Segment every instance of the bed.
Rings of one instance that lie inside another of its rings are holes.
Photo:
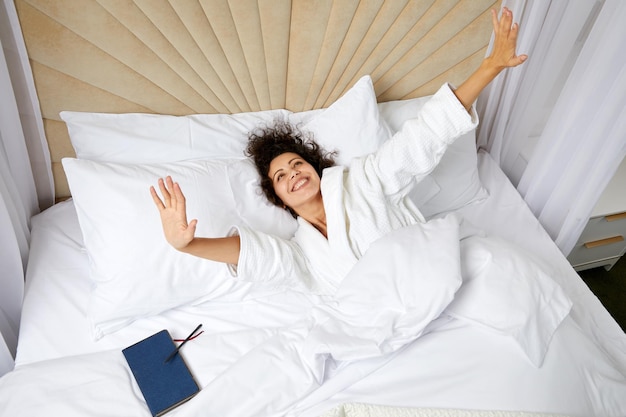
[[[320,63],[297,80],[286,76],[266,90],[288,99],[272,103],[271,93],[254,106],[237,111],[236,105],[197,111],[166,100],[146,84],[133,86],[147,94],[141,107],[117,100],[105,101],[104,80],[90,102],[94,88],[80,88],[61,98],[54,88],[80,85],[62,74],[34,28],[44,26],[61,38],[71,36],[57,27],[61,22],[97,45],[107,31],[82,33],[84,25],[42,1],[19,1],[18,6],[41,97],[49,140],[59,159],[55,167],[61,201],[32,219],[32,237],[15,370],[0,378],[0,415],[143,416],[151,415],[120,350],[164,328],[180,339],[201,322],[204,332],[180,350],[202,390],[192,400],[167,414],[173,416],[231,415],[236,416],[626,416],[626,336],[566,260],[488,152],[476,149],[475,131],[463,135],[448,150],[439,165],[409,196],[428,220],[424,225],[395,232],[379,241],[348,274],[336,294],[315,294],[289,286],[238,281],[227,266],[182,255],[166,245],[148,189],[161,176],[172,174],[187,192],[189,217],[199,218],[199,235],[224,235],[237,223],[288,238],[296,228],[289,214],[268,204],[260,194],[253,166],[241,155],[248,131],[277,119],[290,121],[313,133],[325,148],[339,150],[339,164],[374,151],[416,113],[444,79],[458,79],[484,54],[484,43],[464,58],[449,58],[466,65],[406,89],[413,81],[392,71],[373,77],[361,73],[374,63],[342,73]],[[450,20],[477,30],[492,2],[473,2],[473,6],[432,2],[386,2],[375,10],[393,23],[409,10],[431,17],[438,10]],[[138,7],[155,22],[172,16],[143,1],[126,8],[88,2],[92,19],[104,18],[109,31],[137,18]],[[361,19],[375,19],[374,5],[346,2]],[[94,50],[77,48],[87,56],[69,71],[78,79],[88,73],[87,62]],[[171,3],[181,21],[192,17],[195,6]],[[294,2],[290,15],[306,23],[307,3]],[[278,19],[289,1],[274,9],[259,1],[261,22],[270,9]],[[327,90],[326,100],[312,101],[304,91]],[[322,1],[331,19],[343,12]],[[230,2],[235,16],[243,16],[242,3]],[[301,89],[292,89],[304,79],[310,81]],[[329,47],[319,38],[320,54]],[[133,89],[125,97],[141,97]],[[356,65],[344,61],[341,70]]]
[[[8,414],[35,415],[43,410],[64,415],[142,415],[148,412],[123,360],[120,349],[164,328],[180,339],[198,323],[203,323],[204,333],[184,348],[184,355],[203,390],[195,399],[171,412],[175,415],[229,414],[234,415],[319,415],[342,412],[340,407],[384,406],[389,414],[421,409],[492,410],[573,415],[623,415],[625,409],[624,334],[565,260],[487,152],[476,153],[473,132],[457,141],[414,197],[432,224],[455,213],[489,235],[514,244],[520,263],[503,260],[523,270],[526,256],[534,257],[566,295],[564,299],[544,291],[545,304],[530,302],[534,308],[552,307],[558,316],[547,328],[547,351],[534,358],[531,350],[541,337],[528,329],[522,330],[523,340],[506,329],[495,329],[479,311],[472,321],[461,318],[431,300],[442,293],[419,285],[418,301],[428,305],[427,311],[406,309],[392,320],[407,316],[422,324],[407,337],[405,326],[391,332],[377,353],[359,351],[354,328],[343,329],[355,339],[344,340],[335,333],[312,344],[310,336],[321,327],[305,324],[331,301],[324,297],[270,285],[251,286],[233,279],[225,266],[184,258],[183,284],[174,283],[176,256],[159,237],[158,218],[152,209],[146,180],[166,171],[177,177],[190,193],[190,211],[197,213],[202,225],[215,227],[218,234],[234,223],[233,212],[250,225],[269,228],[279,235],[292,233],[292,219],[264,202],[255,190],[256,180],[250,163],[243,158],[154,162],[159,155],[170,157],[193,140],[140,154],[151,162],[135,163],[70,159],[65,161],[74,198],[56,205],[34,218],[32,245],[16,369],[0,381],[2,408]],[[319,128],[338,119],[346,126],[345,107],[356,115],[352,129],[375,121],[380,129],[394,131],[429,98],[422,98],[376,104],[370,77],[364,77],[327,110],[287,115],[283,112],[201,116],[221,119],[220,128],[229,124],[247,131],[246,123],[259,124],[259,118],[291,117]],[[122,126],[143,131],[162,117],[157,129],[169,136],[169,123],[190,125],[188,118],[146,115],[70,114],[65,114],[80,155],[88,150],[79,146],[83,134],[91,146],[98,141],[98,129],[112,153],[101,150],[98,155],[113,155],[112,130]],[[315,355],[301,353],[308,349],[318,349],[331,340],[339,341],[334,358],[319,350]],[[382,291],[371,306],[385,311]],[[430,238],[421,242],[439,250],[443,242]],[[122,279],[97,278],[105,268]],[[488,314],[508,314],[496,305],[484,310]],[[465,183],[445,186],[450,177],[466,179]],[[406,307],[406,288],[399,285],[403,295],[397,305]],[[417,248],[431,258],[434,253],[413,245],[412,258]],[[195,155],[216,150],[194,148]],[[112,244],[106,242],[117,234],[124,236]],[[125,228],[135,228],[132,235],[122,233]],[[155,243],[137,248],[146,239]],[[204,123],[210,130],[217,123]]]

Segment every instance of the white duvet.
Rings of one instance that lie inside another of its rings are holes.
[[[426,407],[523,410],[574,415],[626,416],[626,379],[599,348],[589,341],[568,316],[571,303],[551,277],[549,268],[501,240],[474,233],[454,215],[400,230],[376,242],[345,278],[334,297],[323,301],[287,291],[260,299],[228,304],[208,303],[196,312],[206,331],[182,351],[202,389],[194,399],[171,412],[171,416],[249,416],[318,415],[341,403],[360,402]],[[119,349],[22,365],[0,379],[0,413],[4,416],[146,416],[150,415]],[[247,327],[218,326],[218,318],[246,322]]]

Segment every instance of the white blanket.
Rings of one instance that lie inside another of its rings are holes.
[[[444,329],[452,316],[514,340],[519,353],[516,361],[525,362],[533,378],[559,378],[533,371],[540,364],[554,332],[568,312],[570,303],[560,289],[540,267],[521,252],[500,241],[478,235],[468,236],[460,231],[457,217],[449,217],[399,230],[375,243],[344,280],[332,301],[313,305],[281,328],[202,336],[185,350],[186,357],[203,389],[193,400],[173,411],[172,416],[231,415],[241,417],[250,416],[299,415],[303,403],[313,406],[340,392],[390,362],[421,336]],[[119,350],[24,365],[0,379],[0,410],[6,415],[35,416],[43,414],[69,416],[150,415]],[[617,399],[626,396],[626,383],[619,373],[604,369],[606,380],[617,382],[602,394],[602,400],[592,398],[589,403],[595,415],[618,415],[626,413],[626,404]],[[547,411],[563,408],[590,385],[587,380],[582,380],[564,394],[571,397],[546,406]],[[254,303],[289,303],[289,292],[285,296],[251,302],[245,308],[254,308]],[[447,358],[460,361],[464,358]]]
[[[361,369],[372,371],[389,359],[391,355],[419,337],[450,306],[455,317],[478,322],[497,331],[511,334],[534,365],[539,366],[553,333],[569,311],[571,304],[561,289],[530,260],[503,243],[480,236],[465,237],[462,244],[457,216],[448,217],[400,229],[374,243],[341,284],[332,301],[315,306],[307,318],[284,330],[250,352],[203,390],[189,408],[190,415],[202,416],[208,411],[215,415],[280,415],[351,362],[374,359]],[[457,292],[464,280],[469,282],[466,290]],[[237,397],[231,393],[242,391],[248,394]]]

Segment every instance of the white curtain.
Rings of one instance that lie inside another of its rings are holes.
[[[478,103],[482,119],[478,134],[480,146],[487,149],[505,171],[536,216],[566,256],[575,245],[597,200],[626,154],[626,18],[626,2],[619,0],[592,1],[588,0],[510,0],[502,3],[510,8],[521,26],[517,53],[529,53],[529,59],[523,66],[507,71],[483,92]]]
[[[0,58],[0,273],[0,376],[13,369],[18,334],[26,265],[29,250],[30,228],[30,218],[42,209],[52,205],[54,193],[49,154],[43,131],[41,116],[30,68],[15,9],[12,0],[3,0],[0,10],[0,42],[3,50]]]

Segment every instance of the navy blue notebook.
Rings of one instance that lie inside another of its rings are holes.
[[[199,392],[199,388],[182,357],[180,352],[167,362],[164,361],[176,347],[168,331],[163,330],[133,345],[123,349],[123,353],[153,416],[160,416],[190,399]]]

